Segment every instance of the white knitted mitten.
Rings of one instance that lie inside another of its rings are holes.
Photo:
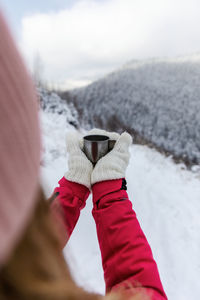
[[[69,156],[68,157],[68,170],[65,174],[64,176],[67,180],[78,183],[82,184],[87,187],[91,190],[91,174],[93,169],[93,165],[84,153],[81,148],[82,148],[82,136],[78,133],[76,131],[72,131],[72,132],[67,133],[66,140],[67,151]]]
[[[130,156],[129,149],[129,147],[132,143],[132,137],[127,132],[123,132],[120,136],[118,133],[113,132],[109,132],[102,130],[97,129],[93,129],[88,133],[89,135],[94,134],[104,135],[109,136],[110,140],[111,139],[117,140],[114,147],[111,151],[101,158],[99,160],[95,166],[91,176],[91,184],[93,185],[94,183],[107,180],[118,179],[125,177],[126,168],[127,168]]]

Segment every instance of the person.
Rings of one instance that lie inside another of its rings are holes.
[[[140,226],[127,193],[127,184],[125,178],[126,169],[128,165],[130,156],[129,147],[133,141],[131,137],[126,131],[120,135],[117,133],[94,128],[86,135],[105,135],[116,142],[113,150],[100,159],[94,167],[83,151],[83,139],[78,133],[74,132],[68,133],[67,138],[68,164],[68,170],[60,181],[51,198],[50,198],[52,210],[62,232],[65,232],[63,243],[63,247],[71,235],[80,215],[80,212],[84,207],[91,190],[93,195],[93,208],[92,212],[96,225],[97,234],[101,252],[104,275],[106,286],[106,293],[118,290],[122,291],[127,297],[135,294],[140,295],[141,299],[167,299],[161,283],[156,263],[153,257],[151,249],[143,232]],[[62,224],[59,222],[62,214]]]
[[[79,138],[72,134],[68,135],[67,148],[69,154],[68,171],[60,181],[51,198],[47,201],[39,181],[41,142],[38,114],[37,99],[32,82],[25,68],[2,14],[0,13],[0,160],[0,189],[1,193],[0,210],[0,299],[37,300],[47,300],[82,299],[86,300],[107,299],[167,299],[160,281],[158,271],[149,246],[140,227],[135,214],[132,209],[126,190],[126,183],[124,173],[129,160],[128,147],[131,142],[130,136],[126,133],[119,135],[115,133],[108,133],[115,136],[117,140],[115,148],[93,167],[82,150]],[[95,219],[102,257],[107,293],[103,296],[88,292],[77,286],[72,277],[62,251],[63,247],[71,235],[80,214],[80,210],[84,207],[90,191],[92,191],[94,204],[93,215]]]

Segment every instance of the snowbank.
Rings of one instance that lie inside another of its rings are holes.
[[[200,171],[197,166],[194,172],[186,171],[184,165],[178,165],[174,164],[171,158],[167,158],[153,150],[145,146],[135,145],[131,147],[131,158],[127,171],[128,193],[141,225],[152,248],[154,256],[157,262],[163,284],[167,294],[170,300],[179,300],[198,299],[200,292],[198,279],[200,274],[200,266],[199,257],[200,241],[199,237],[200,227],[199,217],[200,213]],[[104,294],[104,284],[100,253],[97,240],[94,222],[91,215],[92,205],[91,195],[87,202],[87,206],[82,212],[80,219],[64,251],[74,277],[78,284],[90,291],[93,291]],[[67,157],[65,154],[65,133],[69,130],[74,130],[74,128],[65,122],[65,115],[61,115],[45,112],[41,112],[41,116],[43,132],[44,152],[43,163],[41,177],[47,195],[50,195],[60,179],[67,170]]]

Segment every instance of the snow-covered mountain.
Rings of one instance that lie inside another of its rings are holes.
[[[133,208],[136,212],[141,225],[149,241],[160,272],[161,277],[165,290],[170,300],[178,300],[199,299],[200,289],[198,280],[200,273],[199,255],[200,243],[199,237],[200,227],[199,217],[200,213],[200,171],[199,167],[193,168],[193,172],[187,170],[183,164],[174,164],[170,157],[166,157],[156,151],[145,146],[133,145],[130,150],[131,156],[126,176],[129,197],[133,204]],[[90,196],[67,246],[64,251],[74,277],[78,284],[88,290],[104,294],[104,284],[100,253],[96,233],[95,224],[91,215],[92,200]],[[66,113],[61,113],[57,106],[51,109],[46,109],[40,112],[43,137],[43,159],[41,177],[46,194],[50,196],[61,178],[68,169],[67,158],[65,151],[65,135],[70,130],[76,130],[74,126],[66,122]],[[62,101],[54,95],[55,104],[60,107]],[[51,94],[46,93],[46,103],[51,102]],[[86,130],[79,129],[84,135]]]
[[[84,88],[74,90],[67,95],[76,106],[81,124],[84,128],[99,127],[118,131],[127,130],[135,136],[135,142],[151,144],[157,148],[173,154],[174,157],[183,159],[187,164],[200,164],[200,59],[200,55],[193,55],[195,56],[182,57],[175,59],[156,59],[144,61],[134,61],[127,64],[118,70]]]
[[[42,120],[41,125],[43,133],[44,138],[43,149],[43,155],[41,164],[44,166],[49,163],[53,161],[54,159],[58,159],[60,156],[64,156],[65,152],[65,143],[63,142],[65,138],[64,133],[67,127],[69,129],[74,129],[79,127],[78,114],[75,108],[72,103],[67,104],[66,101],[61,98],[54,92],[50,92],[43,88],[38,88],[37,90],[38,92],[40,107],[41,108],[40,113]],[[54,143],[54,139],[56,140]]]
[[[44,88],[40,87],[37,89],[40,102],[40,108],[47,113],[51,113],[59,115],[64,115],[65,117],[66,123],[67,123],[75,127],[75,128],[79,127],[78,116],[77,110],[75,108],[72,102],[70,103],[66,103],[66,100],[62,99],[59,95],[54,92],[50,92]]]

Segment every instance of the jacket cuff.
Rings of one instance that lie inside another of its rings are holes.
[[[120,179],[108,180],[95,183],[92,187],[93,196],[93,200],[95,204],[98,200],[104,196],[110,193],[112,193],[118,191],[122,189],[123,183],[125,179],[126,178],[122,178]]]
[[[67,187],[72,191],[73,195],[75,195],[79,198],[85,201],[88,197],[90,193],[90,190],[85,186],[81,184],[67,180],[64,176],[58,183],[59,183],[60,187],[55,188],[54,192],[57,193],[57,192],[60,193],[60,188],[68,186]]]

